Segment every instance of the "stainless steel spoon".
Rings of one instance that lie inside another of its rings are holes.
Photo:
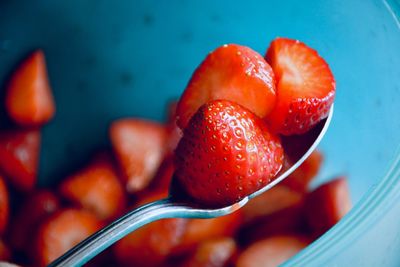
[[[140,227],[157,220],[168,218],[213,218],[229,214],[244,206],[249,200],[268,190],[283,180],[304,162],[315,149],[322,139],[326,132],[330,123],[333,113],[333,105],[331,106],[328,117],[307,133],[307,139],[300,136],[290,137],[283,141],[290,149],[295,151],[296,155],[291,160],[295,163],[266,186],[250,195],[238,202],[230,206],[219,208],[206,208],[174,194],[175,190],[174,186],[171,186],[170,195],[168,198],[156,201],[140,207],[128,213],[86,239],[57,259],[49,265],[53,267],[58,266],[81,266],[117,241]],[[292,146],[296,146],[295,150]]]

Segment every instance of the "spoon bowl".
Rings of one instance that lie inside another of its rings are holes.
[[[287,137],[283,137],[283,144],[285,151],[290,150],[291,161],[295,164],[284,170],[271,182],[264,187],[239,201],[229,206],[216,208],[205,207],[177,193],[175,184],[171,184],[169,197],[148,204],[131,211],[97,232],[87,238],[57,259],[49,265],[53,267],[58,266],[81,266],[120,239],[139,228],[154,221],[169,218],[201,218],[205,219],[218,217],[230,214],[241,208],[251,199],[267,191],[287,177],[305,161],[316,148],[326,133],[331,121],[333,114],[334,106],[332,105],[329,112],[328,117],[320,122],[312,129],[304,135]]]

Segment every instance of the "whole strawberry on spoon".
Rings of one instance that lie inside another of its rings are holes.
[[[248,200],[266,191],[287,177],[307,158],[320,142],[327,130],[333,113],[333,102],[335,94],[335,84],[333,76],[325,60],[313,49],[298,41],[284,38],[276,38],[271,44],[264,59],[261,55],[247,47],[233,44],[221,46],[209,54],[194,73],[178,104],[177,110],[178,122],[184,133],[175,152],[175,160],[176,170],[168,198],[148,204],[130,212],[80,243],[55,261],[49,266],[80,266],[126,235],[144,225],[159,219],[179,217],[186,218],[211,218],[229,214],[244,206]],[[289,157],[294,164],[282,170],[284,157]]]

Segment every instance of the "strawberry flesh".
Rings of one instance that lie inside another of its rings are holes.
[[[319,56],[317,52],[300,41],[283,38],[277,38],[271,44],[266,54],[266,59],[274,71],[276,80],[277,92],[277,99],[274,107],[270,114],[266,117],[267,121],[273,130],[284,135],[301,134],[306,132],[323,119],[327,117],[335,96],[335,83],[333,75],[328,65],[323,58]]]

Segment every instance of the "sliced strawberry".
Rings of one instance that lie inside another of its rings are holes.
[[[117,259],[121,264],[125,264],[129,266],[161,266],[175,246],[178,245],[183,235],[187,221],[185,219],[177,218],[165,219],[153,222],[140,228],[117,242],[113,248],[113,251]],[[154,192],[141,200],[137,205],[143,205],[152,201],[163,198],[166,196],[165,192],[159,193]]]
[[[148,189],[153,190],[161,190],[168,191],[170,186],[175,169],[173,157],[170,155],[165,157],[160,166],[153,180]]]
[[[277,101],[272,111],[267,117],[267,121],[273,130],[285,135],[300,134],[306,132],[321,120],[327,116],[335,96],[335,83],[333,75],[328,65],[323,58],[319,56],[317,52],[300,41],[283,38],[277,38],[271,44],[266,54],[266,59],[274,71],[276,79],[277,89]]]
[[[7,88],[6,103],[6,108],[8,113],[13,120],[20,125],[39,126],[49,121],[54,116],[55,110],[55,106],[51,90],[48,79],[44,54],[41,50],[37,50],[26,59],[13,74]]]
[[[305,205],[306,209],[307,222],[316,237],[320,236],[333,226],[351,209],[351,203],[348,185],[345,177],[339,177],[317,188],[307,196]]]
[[[317,150],[315,150],[295,171],[282,181],[282,185],[287,186],[294,190],[301,192],[306,192],[311,181],[315,178],[319,171],[321,167],[323,161],[323,157],[322,153]],[[285,161],[290,161],[289,157],[285,157]],[[293,164],[288,162],[290,166]],[[285,169],[285,167],[282,168]]]
[[[186,267],[222,267],[227,266],[233,256],[237,251],[237,247],[234,239],[224,237],[226,238],[215,238],[202,242],[183,264],[179,266]]]
[[[191,118],[202,105],[211,100],[222,99],[238,103],[252,112],[261,117],[268,115],[275,103],[275,92],[274,75],[272,69],[260,54],[247,47],[234,44],[230,44],[219,47],[209,54],[193,74],[177,106],[178,126],[183,129],[185,128]]]
[[[209,219],[190,219],[188,223],[180,244],[174,250],[174,254],[178,255],[186,253],[190,251],[196,247],[199,243],[213,238],[226,237],[231,237],[237,232],[243,221],[243,213],[239,210],[231,214],[225,216]]]
[[[144,189],[150,182],[158,168],[163,158],[165,152],[166,136],[166,132],[164,127],[158,123],[136,119],[122,119],[112,123],[110,130],[110,134],[111,142],[119,164],[126,182],[126,188],[128,192],[133,193]]]
[[[6,261],[11,260],[12,253],[9,247],[5,244],[3,240],[0,239],[0,265],[1,267],[5,267],[5,265],[3,265],[2,261]]]
[[[67,199],[92,212],[101,220],[114,218],[122,213],[125,207],[126,200],[125,191],[119,179],[111,158],[108,154],[100,154],[87,166],[83,169],[68,177],[61,183],[60,188],[61,195]]]
[[[270,133],[261,120],[248,110],[237,104],[224,100],[215,100],[203,105],[193,117],[176,149],[176,177],[183,186],[186,192],[197,201],[203,204],[217,206],[232,204],[268,184],[275,176],[282,166],[283,156],[283,150],[278,137]]]
[[[244,250],[239,256],[235,266],[240,267],[257,267],[261,266],[266,267],[273,267],[278,266],[299,252],[304,248],[310,243],[308,239],[304,237],[300,236],[292,235],[280,235],[272,237],[256,242]]]
[[[9,215],[10,210],[9,209],[9,195],[7,187],[3,178],[0,175],[0,236],[4,233],[7,226],[8,225]]]
[[[41,136],[39,130],[9,130],[7,131],[0,132],[0,169],[5,173],[7,177],[14,186],[20,190],[25,191],[33,190],[37,180],[37,173]]]
[[[12,248],[19,252],[31,252],[32,246],[32,239],[40,223],[60,208],[59,198],[53,192],[46,190],[42,190],[33,193],[26,198],[18,210],[13,218],[8,235],[8,239]]]
[[[245,222],[255,221],[258,218],[270,215],[274,213],[282,210],[302,203],[303,199],[303,194],[292,190],[284,186],[278,185],[260,195],[250,200],[242,209],[245,218]]]
[[[44,222],[42,224],[39,228],[36,245],[36,250],[37,262],[39,266],[46,266],[61,255],[87,237],[100,229],[102,225],[95,215],[87,211],[75,209],[65,209],[54,214]]]

